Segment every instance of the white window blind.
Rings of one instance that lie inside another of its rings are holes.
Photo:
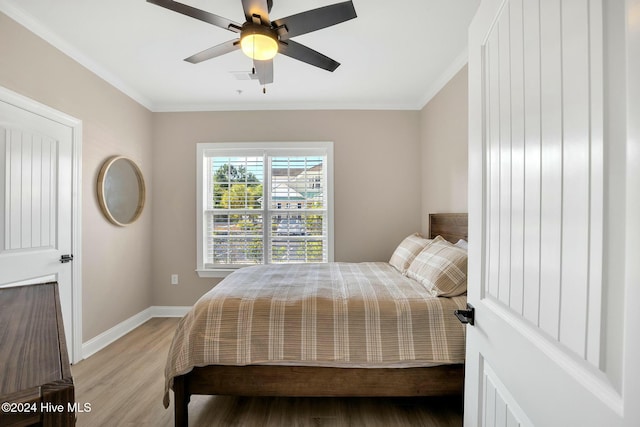
[[[242,156],[207,156],[205,166],[207,177],[207,194],[205,210],[207,250],[205,264],[209,267],[217,265],[229,265],[262,263],[264,258],[263,241],[263,212],[261,208],[264,193],[263,184],[258,177],[262,177],[263,162],[261,158]]]
[[[199,236],[198,267],[199,272],[233,269],[254,264],[323,262],[332,261],[331,223],[332,163],[332,147],[331,143],[241,144],[212,144],[198,144],[199,180],[198,232]]]

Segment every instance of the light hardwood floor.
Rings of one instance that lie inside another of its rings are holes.
[[[101,351],[73,366],[72,372],[76,389],[76,402],[90,405],[90,412],[78,413],[77,426],[149,426],[160,427],[173,425],[173,406],[165,410],[162,404],[165,360],[178,319],[170,318],[156,318],[147,322]],[[462,426],[462,398],[259,398],[223,396],[193,396],[189,408],[190,426],[293,426],[308,427],[369,426],[435,426]]]

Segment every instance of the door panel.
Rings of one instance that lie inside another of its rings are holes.
[[[5,225],[7,232],[7,238],[3,246],[3,251],[50,249],[58,247],[55,201],[56,189],[58,181],[57,172],[57,162],[58,142],[52,138],[14,129],[0,127],[0,131],[3,135],[2,142],[6,157],[3,162],[6,168]]]
[[[482,371],[482,387],[484,399],[482,405],[485,410],[484,414],[483,425],[514,427],[531,424],[513,397],[508,392],[506,388],[495,372],[488,363],[481,361]],[[525,419],[527,421],[522,423],[521,419]]]
[[[591,129],[591,111],[603,110],[600,98],[592,96],[592,92],[602,92],[602,85],[591,81],[590,56],[602,56],[597,50],[602,48],[593,40],[603,36],[600,31],[593,35],[587,23],[596,10],[583,1],[540,2],[540,22],[546,35],[537,54],[529,53],[529,60],[534,66],[540,64],[542,73],[524,68],[523,0],[513,0],[506,3],[489,33],[484,56],[486,107],[485,123],[490,161],[487,170],[488,229],[489,235],[486,295],[495,298],[519,315],[524,315],[524,306],[539,328],[582,358],[586,358],[587,328],[591,333],[590,338],[598,340],[599,318],[588,318],[598,312],[591,307],[600,303],[599,298],[587,298],[601,293],[602,280],[599,268],[583,268],[602,258],[602,240],[590,238],[602,232],[602,185],[592,187],[592,182],[602,182],[602,156],[592,157],[591,152],[602,152],[601,126]],[[539,270],[527,278],[528,292],[524,292],[524,261]],[[526,164],[532,171],[525,170],[525,150],[524,131],[529,128],[537,128],[526,141]],[[527,256],[525,261],[525,230],[530,227]],[[540,88],[547,85],[553,89],[549,92]],[[535,111],[530,122],[527,112]],[[525,205],[525,192],[528,196],[529,207]],[[556,47],[546,52],[547,45]],[[541,121],[539,111],[544,111]]]
[[[622,219],[626,216],[608,206],[613,198],[605,193],[605,173],[616,174],[617,170],[607,170],[607,151],[625,143],[623,139],[604,145],[606,94],[604,41],[608,36],[603,23],[614,5],[597,0],[484,0],[470,28],[469,51],[470,136],[469,157],[470,233],[469,264],[469,302],[476,307],[476,325],[468,327],[465,413],[465,425],[559,425],[625,425],[623,387],[602,357],[618,342],[603,332],[604,293],[609,287],[604,261],[614,254],[605,252],[605,224],[617,215]]]

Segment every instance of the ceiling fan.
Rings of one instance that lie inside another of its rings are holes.
[[[271,21],[269,16],[274,0],[241,0],[246,20],[245,24],[240,24],[214,14],[171,0],[146,0],[148,2],[239,34],[241,38],[228,41],[204,50],[185,59],[185,61],[195,64],[240,49],[248,56],[253,59],[254,67],[252,78],[257,78],[262,86],[273,82],[273,57],[279,53],[332,72],[341,64],[332,59],[291,39],[293,37],[322,29],[357,17],[352,1],[347,1],[311,10]]]

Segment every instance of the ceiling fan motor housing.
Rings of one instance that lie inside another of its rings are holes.
[[[273,58],[278,52],[278,46],[279,42],[277,31],[267,26],[251,22],[247,22],[242,26],[241,35],[241,39],[240,43],[243,51],[246,55],[256,60],[268,60]]]

